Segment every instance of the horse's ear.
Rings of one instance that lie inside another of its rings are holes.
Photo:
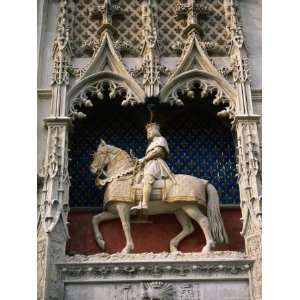
[[[102,139],[101,140],[101,144],[103,145],[107,145],[105,141]]]

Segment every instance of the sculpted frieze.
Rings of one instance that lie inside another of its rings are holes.
[[[213,254],[209,260],[201,255],[182,253],[175,258],[169,257],[165,260],[160,260],[160,254],[133,254],[127,255],[127,259],[122,259],[122,255],[107,256],[105,260],[100,256],[96,256],[91,260],[91,258],[82,256],[72,257],[67,256],[64,263],[59,263],[58,267],[64,279],[68,280],[72,278],[78,280],[89,279],[87,278],[104,279],[115,278],[115,280],[120,280],[129,276],[131,279],[138,278],[142,279],[153,278],[173,278],[174,276],[180,278],[208,278],[228,276],[233,278],[238,277],[244,278],[252,266],[253,260],[247,258],[243,255],[236,253],[230,253],[229,258],[226,257],[226,253],[220,253],[217,259]]]

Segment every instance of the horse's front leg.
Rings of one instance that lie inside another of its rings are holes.
[[[122,226],[126,239],[126,245],[121,252],[126,254],[130,252],[130,251],[134,249],[134,246],[131,234],[130,223],[130,205],[126,203],[120,203],[116,205],[116,208],[118,212],[121,222]]]
[[[118,218],[118,216],[117,215],[107,211],[103,212],[94,216],[92,220],[93,227],[95,238],[100,248],[104,250],[105,246],[105,242],[99,229],[99,225],[101,222],[110,220]]]

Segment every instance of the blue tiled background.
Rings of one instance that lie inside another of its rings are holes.
[[[168,115],[168,121],[162,128],[162,133],[167,139],[171,153],[167,162],[171,169],[175,173],[188,174],[207,179],[217,188],[222,204],[234,204],[239,202],[239,196],[235,173],[235,149],[231,131],[220,119],[210,112],[192,107],[191,109],[186,109],[172,118]],[[145,136],[144,127],[147,118],[141,110],[129,109],[110,103],[97,107],[84,121],[78,121],[70,138],[70,156],[72,160],[70,164],[71,185],[70,194],[70,206],[75,207],[101,207],[101,200],[104,191],[99,191],[95,186],[94,178],[89,169],[93,154],[96,150],[101,138],[108,143],[128,151],[132,149],[137,157],[143,157],[147,144]]]

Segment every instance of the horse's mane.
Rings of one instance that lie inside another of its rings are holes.
[[[119,152],[123,154],[124,158],[127,158],[130,163],[132,159],[131,157],[127,151],[120,148],[112,145],[107,144],[105,145],[109,150],[109,152],[111,152],[115,154],[117,154]]]

